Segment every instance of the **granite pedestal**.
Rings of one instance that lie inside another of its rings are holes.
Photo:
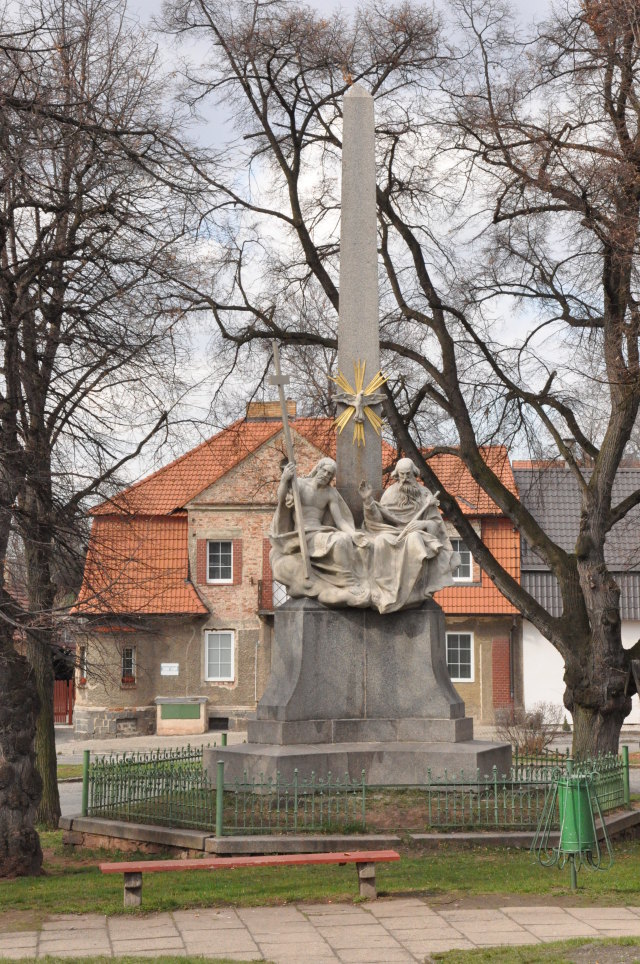
[[[331,609],[309,598],[290,600],[276,611],[271,676],[257,708],[257,719],[248,723],[248,744],[205,751],[205,765],[213,778],[216,760],[225,759],[225,782],[242,779],[243,774],[290,780],[296,767],[301,777],[349,774],[352,779],[359,779],[364,769],[368,783],[384,785],[425,782],[429,769],[433,778],[458,771],[489,773],[495,764],[502,773],[511,767],[510,746],[473,740],[473,719],[465,717],[464,704],[451,683],[446,664],[444,615],[438,605],[429,599],[419,608],[383,615],[372,609]]]

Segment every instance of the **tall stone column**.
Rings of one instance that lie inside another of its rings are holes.
[[[343,105],[343,130],[338,350],[338,367],[349,382],[354,385],[354,362],[366,362],[364,387],[380,369],[377,249],[377,225],[374,104],[372,96],[359,85],[353,85],[345,95]],[[362,517],[362,501],[358,493],[360,481],[365,480],[374,488],[375,498],[379,498],[382,483],[381,440],[369,422],[365,420],[365,446],[356,446],[353,442],[353,419],[337,437],[337,486],[359,524]]]

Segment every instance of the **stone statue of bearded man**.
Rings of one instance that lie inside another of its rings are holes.
[[[369,574],[371,590],[371,604],[382,613],[394,611],[418,604],[438,590],[453,584],[452,572],[460,563],[460,557],[453,549],[438,508],[437,497],[418,482],[418,470],[409,458],[401,458],[391,476],[396,480],[383,494],[379,502],[374,501],[371,489],[365,481],[359,486],[364,508],[363,530],[370,535],[373,556],[369,563]]]

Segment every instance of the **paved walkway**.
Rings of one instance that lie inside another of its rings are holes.
[[[66,915],[48,918],[40,932],[13,932],[0,934],[0,957],[43,957],[49,955],[82,956],[140,954],[146,956],[199,954],[242,961],[268,960],[281,964],[340,962],[347,964],[368,964],[424,961],[430,952],[498,945],[524,945],[580,937],[640,936],[640,907],[600,907],[514,906],[497,909],[432,909],[420,898],[388,898],[360,905],[328,904],[231,909],[189,910],[141,916]]]

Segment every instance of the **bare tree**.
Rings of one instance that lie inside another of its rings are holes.
[[[341,99],[350,82],[361,82],[376,96],[379,240],[383,268],[381,339],[385,367],[392,377],[386,414],[400,446],[420,464],[424,480],[442,491],[441,504],[489,578],[565,657],[566,703],[574,718],[574,754],[584,756],[614,749],[631,700],[624,693],[630,655],[621,644],[619,591],[603,560],[606,534],[640,499],[640,492],[616,506],[610,503],[613,481],[636,420],[639,399],[636,265],[640,151],[636,73],[638,31],[632,5],[575,2],[523,44],[513,29],[503,4],[461,2],[446,26],[430,9],[406,3],[390,8],[371,3],[348,22],[338,14],[328,19],[294,3],[257,1],[224,5],[213,0],[166,0],[164,28],[178,37],[195,36],[209,44],[208,60],[185,69],[185,98],[194,109],[208,96],[233,117],[231,131],[210,169],[211,204],[204,214],[208,234],[218,241],[213,257],[214,283],[194,276],[190,294],[194,309],[212,313],[234,362],[247,350],[265,366],[267,350],[248,346],[270,338],[324,352],[334,349],[337,306],[337,186],[341,139]],[[458,451],[469,471],[546,562],[559,581],[565,613],[555,618],[489,554],[423,454],[436,435],[435,452]],[[581,530],[573,553],[556,544],[486,462],[482,446],[497,439],[547,453],[552,447],[578,477],[583,500]],[[603,360],[608,409],[600,435],[585,413],[571,360],[576,345],[586,345]]]
[[[88,501],[117,482],[120,472],[151,438],[165,431],[169,415],[181,398],[179,333],[184,315],[176,280],[189,272],[184,251],[195,184],[179,119],[167,105],[166,78],[160,73],[154,48],[128,19],[121,0],[43,0],[42,4],[25,3],[15,14],[22,28],[8,27],[0,62],[3,95],[0,122],[2,189],[0,217],[0,305],[3,345],[1,420],[6,434],[0,452],[0,466],[7,485],[2,500],[3,540],[14,530],[24,545],[27,603],[20,612],[13,603],[2,608],[7,635],[19,623],[40,703],[36,739],[38,769],[44,782],[39,821],[55,827],[59,817],[53,720],[53,654],[56,649],[65,559],[78,558],[78,520]]]

